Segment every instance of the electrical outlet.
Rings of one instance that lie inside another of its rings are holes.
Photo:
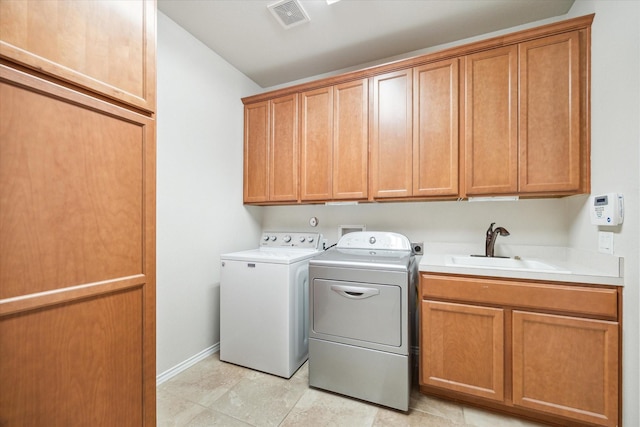
[[[412,241],[411,245],[413,253],[417,255],[423,255],[424,251],[423,243],[422,242],[418,242],[414,243]]]

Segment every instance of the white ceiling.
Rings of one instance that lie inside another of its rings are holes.
[[[266,7],[278,0],[158,0],[158,9],[263,88],[274,86],[375,61],[434,46],[565,14],[575,0],[342,0],[329,6],[325,0],[298,0],[312,21],[285,30]]]

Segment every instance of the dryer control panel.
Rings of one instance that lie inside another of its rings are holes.
[[[367,249],[390,250],[412,251],[411,244],[408,238],[401,234],[390,232],[362,231],[364,232],[351,232],[341,237],[336,246],[341,249]]]
[[[275,248],[313,249],[316,250],[320,248],[322,238],[320,233],[306,232],[279,232],[265,231],[262,236],[260,243],[260,247]]]

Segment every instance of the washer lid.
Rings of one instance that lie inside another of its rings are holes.
[[[311,258],[321,253],[320,251],[309,249],[295,249],[289,250],[278,248],[259,248],[255,249],[225,254],[221,255],[221,261],[240,261],[264,263],[289,264]]]

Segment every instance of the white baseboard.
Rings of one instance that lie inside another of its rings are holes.
[[[193,356],[189,358],[157,376],[156,381],[157,386],[177,375],[200,361],[209,356],[219,351],[220,344],[219,342],[205,349]]]

